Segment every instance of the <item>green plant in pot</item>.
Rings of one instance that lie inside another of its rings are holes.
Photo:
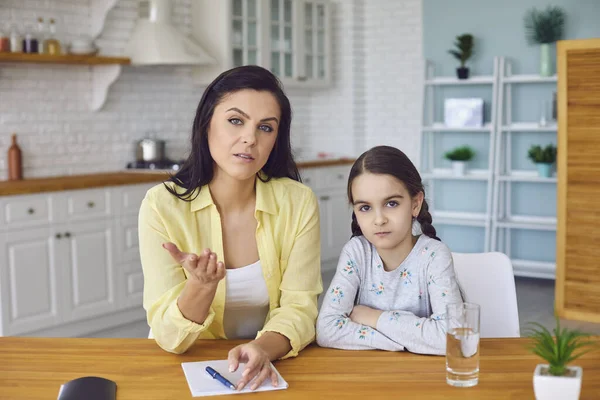
[[[467,61],[473,54],[473,50],[474,42],[473,35],[466,33],[456,37],[455,44],[454,42],[455,49],[448,50],[460,63],[460,67],[456,69],[458,79],[468,79],[469,75],[469,68],[465,66]]]
[[[538,145],[534,145],[529,148],[528,155],[529,159],[535,163],[537,167],[539,176],[542,177],[550,177],[552,174],[552,169],[555,162],[556,161],[557,149],[552,143],[543,148]]]
[[[553,75],[552,59],[551,52],[551,45],[557,41],[563,38],[566,13],[562,8],[553,6],[548,6],[545,10],[539,11],[535,8],[528,10],[525,15],[524,20],[526,36],[529,44],[538,44],[540,47],[540,76],[549,76]]]
[[[528,331],[532,341],[528,348],[531,352],[545,360],[548,364],[538,364],[535,369],[533,379],[535,396],[537,400],[548,400],[552,399],[573,400],[578,399],[580,394],[582,374],[582,368],[578,366],[569,366],[569,364],[591,350],[598,347],[598,342],[590,339],[588,334],[566,328],[561,328],[558,317],[553,333],[543,326],[536,323],[531,323],[532,328]]]
[[[475,156],[475,152],[468,146],[454,148],[454,149],[445,153],[445,158],[451,161],[454,175],[461,176],[465,175],[467,162],[471,160]]]

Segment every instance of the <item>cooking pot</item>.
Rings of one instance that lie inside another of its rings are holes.
[[[135,151],[136,149],[136,161],[154,162],[161,161],[165,159],[165,141],[163,140],[147,137],[136,142]]]

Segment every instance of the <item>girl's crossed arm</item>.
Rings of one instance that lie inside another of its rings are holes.
[[[404,350],[403,346],[385,336],[372,327],[352,321],[350,316],[355,305],[355,299],[360,287],[361,281],[358,268],[368,267],[363,262],[358,265],[353,260],[360,260],[365,257],[351,257],[347,252],[353,250],[349,242],[343,250],[339,260],[337,270],[329,288],[325,294],[317,322],[317,342],[320,346],[352,350],[362,350],[377,349],[393,351],[400,351]]]
[[[446,342],[446,304],[463,302],[454,271],[451,253],[445,246],[440,246],[432,258],[427,271],[427,288],[431,305],[432,315],[428,318],[421,318],[408,311],[397,310],[385,311],[379,317],[375,328],[384,335],[396,342],[403,345],[408,351],[427,354],[445,354]]]

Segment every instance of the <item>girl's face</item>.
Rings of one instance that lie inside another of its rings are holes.
[[[418,216],[423,199],[423,192],[420,192],[412,199],[404,184],[393,176],[385,174],[374,174],[366,172],[356,177],[353,181],[351,187],[353,202],[353,210],[356,216],[358,224],[364,235],[378,250],[391,250],[395,249],[406,240],[412,238],[412,218]]]
[[[215,163],[215,174],[224,173],[238,180],[246,180],[254,177],[265,165],[276,141],[281,114],[279,105],[275,97],[270,92],[245,89],[227,95],[215,108],[208,131],[208,142],[210,153]]]

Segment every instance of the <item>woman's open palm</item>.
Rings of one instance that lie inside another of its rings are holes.
[[[181,252],[174,243],[169,242],[162,245],[167,250],[175,261],[181,265],[189,274],[191,278],[196,280],[205,285],[217,285],[219,281],[225,277],[225,267],[223,261],[217,261],[217,255],[206,248],[200,255],[192,253]]]

